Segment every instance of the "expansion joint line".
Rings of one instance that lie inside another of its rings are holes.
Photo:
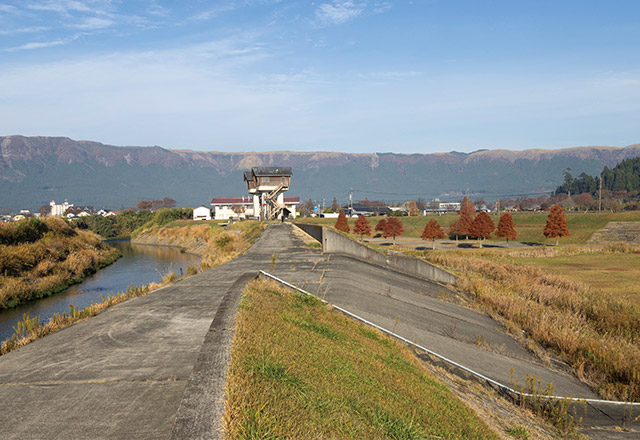
[[[533,397],[542,398],[550,400],[566,400],[581,403],[598,403],[618,405],[624,405],[636,407],[640,407],[640,402],[631,402],[572,397],[552,395],[550,396],[535,395],[518,391],[512,388],[445,357],[427,348],[422,346],[378,325],[367,320],[341,307],[331,304],[332,307],[349,316],[381,331],[405,343],[429,354],[468,373],[489,383],[508,393],[522,397]],[[260,273],[296,291],[313,297],[327,304],[331,303],[319,297],[262,270],[261,269]]]

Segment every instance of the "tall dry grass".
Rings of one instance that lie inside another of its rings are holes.
[[[424,255],[427,260],[459,271],[459,287],[472,296],[493,315],[499,317],[514,334],[521,334],[522,329],[533,340],[554,352],[571,365],[578,376],[592,385],[603,398],[640,401],[640,310],[635,303],[603,293],[584,283],[569,280],[534,267],[514,264],[499,260],[500,255],[486,251],[479,254],[468,252],[430,252]],[[620,248],[611,248],[609,252],[621,252]],[[516,250],[511,255],[519,254],[524,251]],[[497,258],[490,261],[487,256]]]
[[[119,252],[103,243],[100,238],[91,232],[75,230],[61,219],[51,218],[43,222],[47,230],[35,241],[23,242],[10,245],[0,245],[0,309],[14,307],[22,303],[54,294],[79,281],[86,276],[111,263],[119,257]]]

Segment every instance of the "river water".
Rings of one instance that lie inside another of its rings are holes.
[[[44,324],[56,313],[68,312],[70,304],[79,308],[89,306],[93,302],[99,302],[102,295],[107,295],[125,291],[129,285],[139,286],[153,282],[158,282],[171,271],[179,275],[181,270],[186,273],[186,269],[189,264],[195,264],[199,263],[199,257],[191,254],[181,253],[178,248],[132,244],[128,241],[115,241],[107,243],[119,249],[122,254],[121,258],[111,265],[102,269],[79,284],[70,287],[64,291],[52,296],[8,310],[0,311],[0,342],[13,335],[13,327],[23,318],[23,314],[27,313],[33,316],[39,315]]]

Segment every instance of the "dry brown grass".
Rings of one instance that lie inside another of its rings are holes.
[[[633,302],[605,294],[584,283],[548,273],[538,268],[508,263],[499,259],[489,260],[488,256],[497,257],[488,250],[478,254],[471,252],[430,252],[425,256],[429,261],[455,269],[460,273],[459,287],[472,296],[487,310],[504,321],[509,329],[518,334],[523,330],[533,340],[556,353],[571,365],[578,376],[591,384],[603,398],[640,401],[640,308]],[[512,255],[523,251],[511,251]]]
[[[75,231],[59,219],[48,219],[47,224],[50,229],[36,242],[13,245],[0,245],[0,308],[11,308],[27,301],[40,298],[54,294],[116,260],[120,254],[117,250],[106,245],[95,234],[85,231]]]

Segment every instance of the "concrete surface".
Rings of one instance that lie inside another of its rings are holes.
[[[220,433],[227,359],[237,301],[247,281],[260,269],[282,278],[485,375],[509,385],[511,368],[520,382],[527,373],[554,384],[556,393],[584,397],[596,397],[588,387],[566,372],[545,366],[525,350],[494,321],[480,313],[443,300],[453,293],[441,285],[344,256],[328,255],[307,246],[293,234],[291,225],[272,225],[248,252],[238,259],[187,279],[141,298],[129,300],[93,318],[53,334],[0,358],[0,439],[106,439],[217,438]],[[585,432],[597,439],[640,438],[640,433],[616,431],[628,409],[622,407],[588,406]],[[638,421],[628,425],[637,429]]]
[[[271,255],[284,249],[281,243],[272,239],[267,233],[243,256],[234,261],[194,276],[145,296],[124,302],[88,320],[71,326],[8,354],[0,357],[0,439],[143,439],[174,438],[217,438],[223,407],[224,385],[236,305],[247,281],[261,269],[268,270]]]

